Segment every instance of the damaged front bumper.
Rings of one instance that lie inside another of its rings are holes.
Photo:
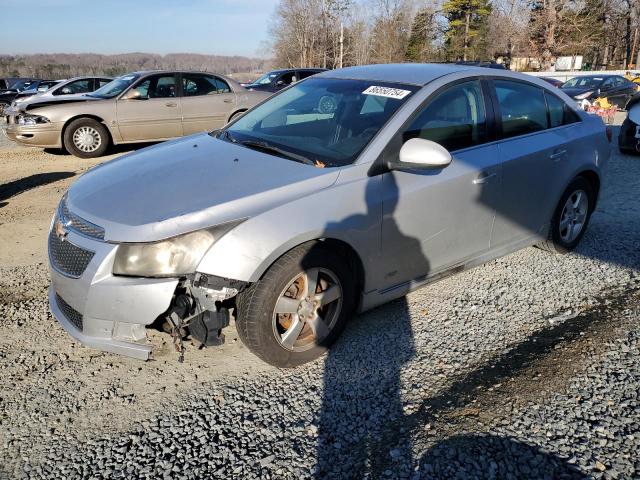
[[[112,275],[113,266],[117,245],[85,236],[70,229],[60,236],[53,223],[49,236],[49,263],[51,275],[51,285],[49,289],[49,304],[51,312],[66,331],[77,340],[88,347],[145,360],[150,357],[153,349],[146,337],[146,327],[155,322],[158,318],[171,317],[177,322],[177,334],[183,335],[190,322],[193,322],[193,337],[206,346],[225,342],[220,330],[228,324],[229,313],[222,303],[237,293],[237,289],[226,287],[217,288],[208,277],[197,274],[189,279],[128,277]]]

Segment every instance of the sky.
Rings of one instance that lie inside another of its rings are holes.
[[[157,53],[194,53],[264,57],[268,55],[265,51],[264,43],[267,39],[268,24],[278,0],[0,0],[0,54],[57,53],[101,53],[108,54],[134,52]]]

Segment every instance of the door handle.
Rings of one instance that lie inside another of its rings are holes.
[[[562,157],[567,153],[567,150],[566,149],[562,149],[556,151],[549,156],[550,159],[554,160],[558,160]]]
[[[496,173],[491,173],[477,178],[472,182],[475,184],[484,184],[489,183],[492,178],[496,176]]]
[[[226,99],[224,99],[223,102],[226,103],[233,103],[233,100],[228,98]]]
[[[173,102],[168,102],[164,104],[166,105],[164,106],[171,107],[176,107],[177,105],[177,103]]]

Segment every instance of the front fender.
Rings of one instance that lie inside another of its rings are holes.
[[[296,246],[311,240],[331,238],[345,242],[359,255],[365,266],[365,285],[367,282],[367,261],[379,255],[381,211],[379,189],[381,176],[347,182],[280,206],[245,221],[215,243],[200,262],[197,272],[248,282],[258,281],[267,269],[282,255]]]

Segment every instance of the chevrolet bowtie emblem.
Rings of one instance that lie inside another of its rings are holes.
[[[64,241],[68,233],[65,227],[69,225],[69,222],[68,222],[64,224],[59,220],[55,222],[55,233],[58,238],[60,241]]]

